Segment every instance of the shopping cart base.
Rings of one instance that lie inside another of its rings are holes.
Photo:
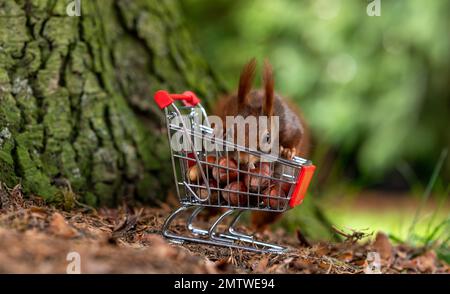
[[[207,230],[193,226],[193,222],[197,216],[205,207],[201,206],[195,206],[187,205],[179,208],[169,215],[164,224],[162,230],[162,235],[174,243],[183,244],[185,241],[190,242],[227,247],[262,253],[272,253],[279,254],[287,252],[288,248],[266,242],[256,241],[253,236],[235,230],[235,226],[244,210],[234,209],[227,210],[219,216]],[[184,212],[192,208],[195,210],[186,218],[186,235],[180,233],[180,234],[170,231],[170,226],[175,219]],[[228,225],[226,230],[221,232],[217,231],[218,227],[228,216],[232,217],[231,221]]]

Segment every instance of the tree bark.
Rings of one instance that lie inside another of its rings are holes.
[[[68,16],[66,10],[68,4],[73,1],[49,0],[0,0],[0,181],[12,186],[20,182],[26,192],[39,195],[50,201],[61,198],[62,187],[71,187],[88,205],[111,205],[126,197],[146,201],[165,197],[168,187],[173,186],[173,177],[170,165],[168,144],[161,112],[153,103],[152,94],[162,88],[177,92],[189,89],[208,101],[222,89],[208,66],[197,52],[174,0],[157,1],[141,0],[81,0],[81,16]]]

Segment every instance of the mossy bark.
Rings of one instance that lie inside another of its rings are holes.
[[[208,66],[197,52],[185,27],[175,0],[156,1],[144,0],[81,0],[81,17],[67,15],[66,8],[73,1],[57,0],[0,0],[0,181],[12,186],[20,181],[26,192],[39,195],[53,201],[59,194],[61,183],[67,184],[90,205],[110,205],[125,197],[146,201],[165,197],[167,188],[173,184],[169,158],[169,151],[162,121],[162,113],[153,103],[152,92],[162,88],[177,92],[191,89],[208,101],[218,93],[219,87]]]

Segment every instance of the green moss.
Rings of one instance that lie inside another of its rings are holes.
[[[137,186],[137,194],[140,200],[144,201],[148,201],[148,199],[162,199],[166,196],[162,194],[162,190],[160,184],[155,176],[155,175],[149,173],[145,173],[138,183]]]
[[[27,2],[30,4],[32,10],[35,11],[47,11],[50,7],[50,5],[55,1],[47,0],[31,0]]]
[[[14,160],[12,157],[11,153],[12,149],[13,146],[8,146],[5,144],[3,144],[3,147],[0,147],[0,165],[1,177],[1,181],[5,183],[9,186],[11,187],[18,183],[19,180],[15,173],[15,169]]]
[[[83,193],[83,199],[86,204],[92,207],[96,207],[98,204],[97,198],[94,193],[90,192],[87,192]]]
[[[35,151],[34,153],[38,156],[40,156],[40,152],[37,152],[43,148],[44,134],[44,126],[40,124],[33,124],[31,125],[26,125],[23,130],[22,133],[16,135],[16,138],[29,148],[33,148]]]
[[[68,143],[64,143],[61,147],[61,162],[60,171],[63,177],[69,180],[71,187],[77,191],[82,190],[86,184],[86,179],[82,176],[81,171],[76,161],[76,155],[72,145]]]
[[[78,33],[78,17],[70,17],[64,16],[62,17],[51,17],[46,24],[43,32],[43,36],[50,41],[53,45],[58,46],[67,46],[72,43],[77,39]]]
[[[98,204],[102,206],[113,206],[115,201],[115,200],[114,196],[116,191],[116,187],[115,186],[110,184],[111,183],[107,183],[97,182],[99,183],[95,184],[94,190],[97,198],[98,198]]]
[[[18,108],[14,99],[9,93],[2,93],[0,88],[0,105],[1,103],[0,112],[0,128],[9,127],[10,132],[14,133],[19,130],[21,122],[21,117],[19,108]],[[2,87],[1,83],[0,87]]]
[[[32,160],[28,150],[23,146],[21,142],[17,142],[16,152],[17,156],[17,160],[18,168],[20,171],[23,186],[25,193],[31,193],[36,194],[43,197],[48,200],[52,200],[58,191],[58,189],[51,185],[50,178],[37,168],[35,161]]]
[[[3,16],[11,17],[24,16],[24,12],[20,6],[14,1],[2,1],[1,3],[0,18]]]
[[[117,180],[119,171],[117,167],[117,154],[109,148],[104,147],[97,149],[93,156],[93,160],[92,164],[93,168],[92,178],[94,182],[106,182],[113,183]]]
[[[27,42],[29,39],[29,35],[26,29],[26,22],[27,20],[25,16],[13,16],[9,17],[3,16],[0,19],[0,44],[10,44],[14,45]]]

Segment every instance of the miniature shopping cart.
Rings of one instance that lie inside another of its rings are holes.
[[[190,91],[179,94],[170,94],[166,91],[160,90],[155,93],[154,99],[160,108],[164,110],[176,188],[181,206],[166,219],[162,229],[162,234],[172,241],[180,243],[186,242],[195,242],[213,245],[218,245],[259,252],[281,253],[287,251],[285,247],[256,240],[254,236],[235,229],[242,212],[251,210],[273,212],[281,212],[300,204],[303,200],[315,169],[309,160],[297,157],[290,160],[285,159],[235,144],[221,136],[216,136],[204,109],[196,95]],[[221,213],[206,225],[200,226],[198,218],[204,208],[213,208]],[[240,164],[244,155],[256,157],[258,167]],[[174,221],[182,214],[187,219],[181,223]],[[178,107],[175,101],[182,101]]]

